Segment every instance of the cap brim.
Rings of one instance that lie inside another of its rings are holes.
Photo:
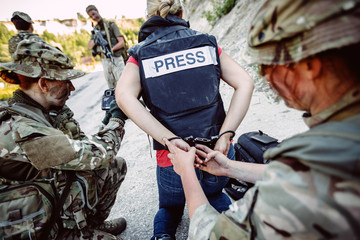
[[[82,71],[76,69],[72,69],[68,68],[69,69],[57,68],[49,69],[45,71],[38,65],[34,65],[20,64],[11,62],[9,63],[0,63],[0,69],[3,80],[9,83],[15,84],[19,84],[19,80],[15,77],[13,73],[16,73],[25,76],[33,78],[37,78],[39,77],[48,79],[53,80],[57,80],[62,81],[75,79],[85,75],[86,73]]]

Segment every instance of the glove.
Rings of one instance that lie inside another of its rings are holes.
[[[104,119],[102,121],[103,124],[106,125],[108,124],[111,117],[111,115],[109,111],[106,111]]]
[[[125,114],[118,106],[116,102],[116,100],[114,100],[110,103],[110,107],[109,112],[111,114],[111,118],[115,118],[122,119],[124,121],[128,119],[128,118]]]

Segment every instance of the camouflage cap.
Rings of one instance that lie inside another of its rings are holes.
[[[58,49],[44,42],[37,41],[32,39],[25,39],[20,42],[13,56],[13,62],[5,63],[0,63],[1,78],[9,83],[20,84],[16,74],[18,74],[33,78],[44,78],[54,80],[71,80],[83,76],[85,73],[81,71],[74,69],[72,62],[65,54]]]
[[[29,23],[34,23],[28,14],[24,13],[25,12],[15,11],[12,15],[11,21],[14,17],[16,17],[17,16],[25,21]]]
[[[313,0],[309,1],[299,0],[271,0],[266,2],[259,10],[252,23],[248,35],[248,47],[244,57],[247,62],[252,63],[265,64],[269,65],[276,64],[280,65],[299,61],[315,54],[328,50],[342,47],[360,42],[360,7],[359,0]]]
[[[93,5],[89,5],[88,7],[87,5],[86,11],[87,13],[92,10],[94,10],[98,11],[98,9]]]

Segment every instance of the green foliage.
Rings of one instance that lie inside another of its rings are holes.
[[[66,55],[70,57],[74,64],[80,64],[82,57],[92,57],[91,50],[86,49],[90,38],[90,33],[85,30],[81,30],[80,32],[76,32],[70,35],[56,35],[45,30],[42,35],[38,35],[42,38],[48,43],[52,45],[61,49]],[[138,35],[141,25],[146,21],[142,17],[137,19],[122,19],[116,22],[122,33],[126,38],[128,42],[129,48],[133,45],[137,44]],[[16,32],[8,30],[4,24],[0,24],[0,62],[8,62],[12,60],[8,51],[8,41],[12,36],[16,35]],[[78,17],[79,20],[86,19],[79,12]]]
[[[8,44],[8,40],[17,33],[13,32],[15,31],[9,31],[5,25],[1,23],[0,26],[0,43],[3,44]]]
[[[15,91],[18,87],[20,85],[6,83],[6,82],[1,79],[0,80],[0,101],[2,101],[6,100],[12,96],[13,91]]]
[[[77,12],[77,16],[78,20],[82,21],[86,21],[86,18],[79,12]]]
[[[0,62],[9,62],[11,61],[11,57],[9,52],[8,49],[8,44],[6,44],[0,43]]]
[[[77,32],[77,31],[70,35],[55,35],[46,31],[45,30],[41,36],[46,42],[54,46],[59,48],[72,60],[74,64],[79,64],[81,60],[81,57],[91,56],[91,51],[87,49],[87,45],[90,38],[90,33],[82,29],[81,32]]]
[[[219,19],[227,14],[232,10],[236,3],[236,0],[211,0],[213,8],[213,11],[203,11],[202,13],[202,17],[206,18],[210,25],[213,26],[214,26]]]
[[[45,41],[49,43],[49,42],[54,41],[55,41],[55,43],[57,38],[55,34],[51,33],[50,33],[46,30],[45,30],[42,35],[39,36],[45,40]]]

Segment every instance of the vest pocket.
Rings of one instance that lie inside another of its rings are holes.
[[[9,186],[3,186],[0,192],[0,233],[1,239],[39,239],[42,230],[46,222],[50,219],[53,206],[52,197],[45,189],[38,185],[30,183],[26,183],[22,184],[17,184]],[[55,233],[51,231],[49,238],[55,238]]]

